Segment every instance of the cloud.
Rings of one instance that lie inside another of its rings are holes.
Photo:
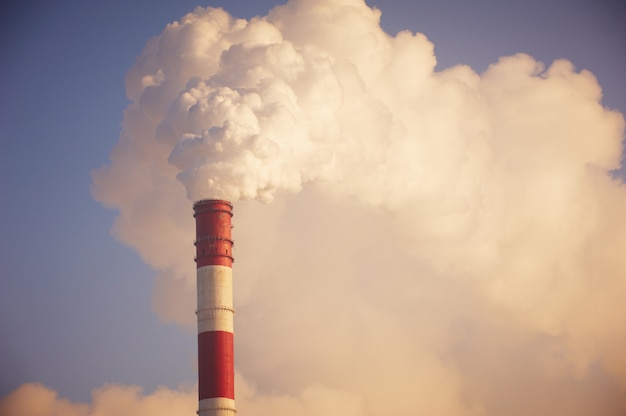
[[[29,383],[21,386],[10,394],[0,400],[0,414],[4,415],[19,416],[55,416],[59,415],[70,416],[81,416],[87,414],[88,407],[86,404],[72,403],[66,399],[59,398],[55,392],[38,383]]]
[[[619,317],[625,316],[626,261],[625,187],[610,171],[619,167],[624,131],[623,115],[602,107],[600,86],[592,74],[560,59],[547,66],[524,53],[502,58],[480,75],[465,65],[435,71],[434,45],[423,35],[403,32],[390,36],[379,27],[380,12],[356,0],[326,2],[299,0],[274,8],[267,16],[246,20],[234,18],[221,9],[198,9],[166,27],[159,37],[150,41],[127,75],[126,88],[131,103],[124,113],[123,132],[108,165],[93,172],[93,197],[120,212],[113,230],[118,240],[133,247],[157,272],[154,307],[164,320],[193,326],[194,281],[192,200],[211,196],[235,200],[235,280],[238,386],[238,409],[250,412],[347,415],[404,414],[474,415],[517,414],[621,415],[625,412],[626,366],[626,330]]]
[[[136,386],[106,385],[92,392],[92,404],[72,403],[66,399],[59,398],[56,392],[40,384],[32,383],[23,385],[8,396],[0,401],[0,414],[16,416],[112,416],[132,414],[137,416],[167,414],[191,414],[195,411],[196,401],[196,392],[192,389],[186,389],[178,391],[165,388],[161,388],[150,394],[144,395],[140,387]]]

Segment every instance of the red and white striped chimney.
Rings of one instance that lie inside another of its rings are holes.
[[[198,348],[199,400],[198,416],[232,416],[236,413],[234,398],[233,306],[232,271],[233,255],[232,250],[233,244],[231,232],[232,203],[221,200],[200,200],[193,205],[196,229],[197,297]]]

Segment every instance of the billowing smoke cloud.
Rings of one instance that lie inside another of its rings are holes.
[[[434,47],[424,35],[403,32],[391,37],[379,27],[380,12],[367,7],[362,0],[295,0],[251,21],[236,19],[220,9],[198,9],[167,27],[159,37],[151,40],[128,74],[126,89],[131,102],[124,115],[122,135],[109,164],[93,173],[93,196],[119,213],[114,230],[119,240],[135,248],[158,273],[153,306],[164,320],[192,326],[195,282],[191,201],[214,196],[236,201],[235,208],[238,408],[242,414],[341,415],[622,415],[626,413],[626,304],[622,299],[626,289],[626,187],[610,173],[619,166],[624,128],[624,117],[601,106],[601,89],[592,74],[560,59],[547,67],[524,53],[503,58],[479,75],[466,65],[435,72]],[[39,393],[55,406],[66,406],[41,387]]]

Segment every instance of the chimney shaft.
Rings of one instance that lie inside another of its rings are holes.
[[[234,398],[233,305],[232,272],[233,255],[232,250],[233,244],[231,233],[232,203],[221,200],[202,200],[195,203],[193,207],[196,224],[197,302],[198,341],[199,416],[232,416],[236,414]]]

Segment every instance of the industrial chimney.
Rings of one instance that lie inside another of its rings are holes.
[[[234,398],[233,306],[232,271],[233,255],[232,250],[233,244],[231,233],[232,203],[222,200],[200,200],[193,204],[196,229],[197,297],[198,348],[199,402],[198,416],[232,416],[236,413]]]

